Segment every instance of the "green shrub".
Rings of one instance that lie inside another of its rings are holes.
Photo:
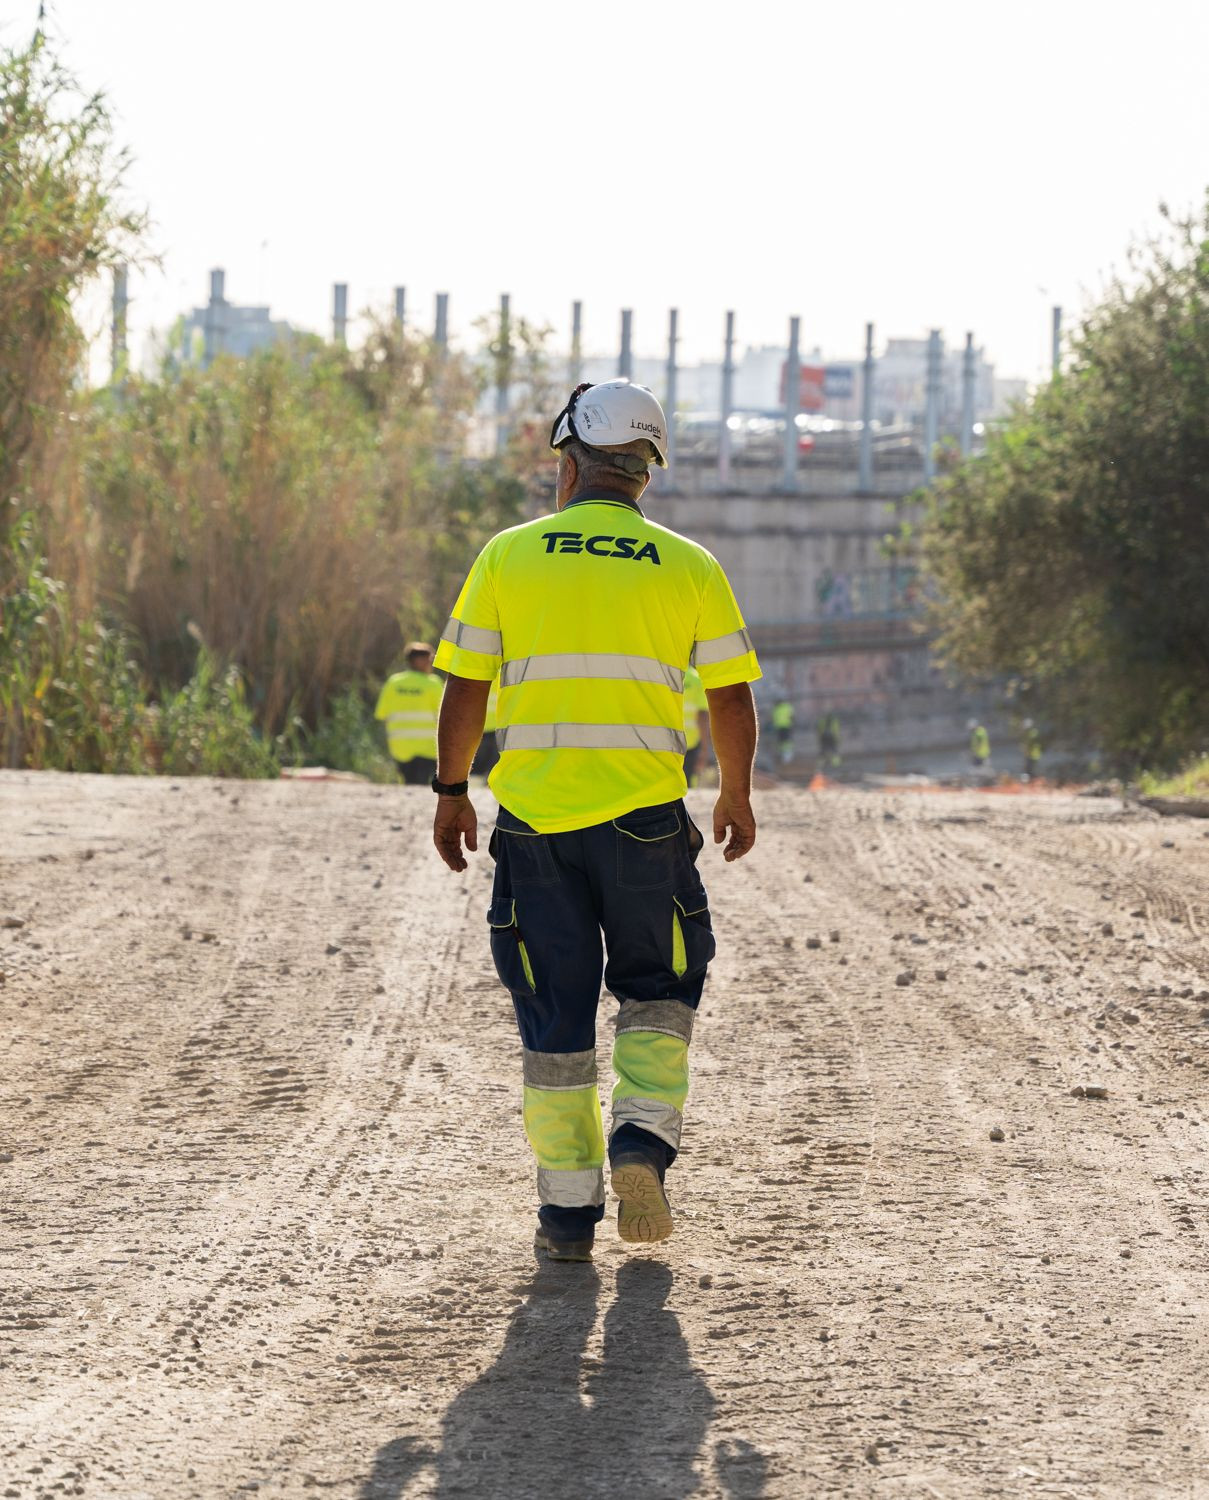
[[[293,717],[287,730],[278,740],[278,752],[283,764],[299,766],[319,766],[355,773],[377,783],[394,783],[397,779],[396,768],[386,751],[382,728],[375,720],[361,692],[350,686],[332,700],[326,713],[314,730],[309,730],[300,718]]]

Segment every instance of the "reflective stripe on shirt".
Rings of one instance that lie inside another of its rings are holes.
[[[698,666],[719,663],[741,656],[754,650],[750,635],[746,629],[741,629],[722,636],[696,643],[691,658],[693,665]]]
[[[686,740],[683,732],[655,725],[599,724],[564,724],[512,725],[496,730],[497,745],[501,754],[511,750],[542,750],[564,748],[619,750],[626,749],[642,749],[655,752],[682,755],[686,752]]]
[[[684,674],[682,669],[649,657],[634,655],[603,653],[559,653],[514,659],[503,664],[500,676],[500,687],[511,687],[526,681],[545,681],[574,678],[638,681],[662,684],[677,693],[683,692]]]
[[[458,648],[482,654],[493,655],[500,655],[502,651],[502,637],[500,632],[467,625],[451,616],[440,638]]]

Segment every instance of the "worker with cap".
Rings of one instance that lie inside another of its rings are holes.
[[[433,673],[433,653],[430,645],[415,640],[406,647],[407,669],[392,674],[381,688],[375,711],[375,719],[385,722],[388,750],[395,762],[402,780],[406,785],[428,785],[436,769],[436,730],[442,695],[442,683]]]
[[[786,697],[781,697],[772,705],[771,722],[777,739],[780,764],[785,765],[793,759],[793,743],[795,720],[795,711],[791,702]]]
[[[667,466],[666,420],[657,398],[643,386],[615,380],[577,387],[551,428],[551,447],[557,452],[556,513],[510,528],[488,542],[471,569],[439,646],[436,664],[449,675],[440,723],[434,843],[448,867],[461,872],[478,846],[476,814],[465,785],[492,680],[499,677],[497,736],[500,759],[489,780],[500,807],[489,847],[496,861],[489,918],[491,950],[500,979],[511,993],[523,1045],[524,1126],[538,1165],[538,1251],[555,1260],[588,1260],[604,1207],[605,1144],[596,1072],[596,1018],[601,980],[618,1002],[608,1157],[621,1239],[641,1243],[663,1240],[674,1228],[664,1177],[680,1150],[692,1028],[715,943],[697,859],[705,840],[685,810],[683,681],[694,662],[705,689],[720,780],[712,833],[728,862],[747,854],[757,835],[749,792],[758,729],[750,683],[761,675],[743,619],[720,565],[702,546],[649,520],[639,505],[654,465]]]
[[[990,742],[988,732],[983,724],[976,720],[970,719],[967,724],[970,730],[970,752],[972,765],[976,768],[983,768],[987,763],[990,756]]]

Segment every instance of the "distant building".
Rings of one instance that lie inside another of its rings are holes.
[[[295,331],[288,322],[272,319],[268,306],[238,306],[225,300],[225,271],[218,269],[212,271],[210,301],[205,307],[196,308],[183,319],[183,358],[189,362],[197,362],[207,366],[221,353],[246,358],[256,351],[293,336]]]

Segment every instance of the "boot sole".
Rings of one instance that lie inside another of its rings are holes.
[[[675,1224],[656,1169],[643,1162],[624,1163],[611,1172],[611,1187],[620,1200],[617,1225],[620,1238],[628,1243],[654,1243],[670,1238]]]

